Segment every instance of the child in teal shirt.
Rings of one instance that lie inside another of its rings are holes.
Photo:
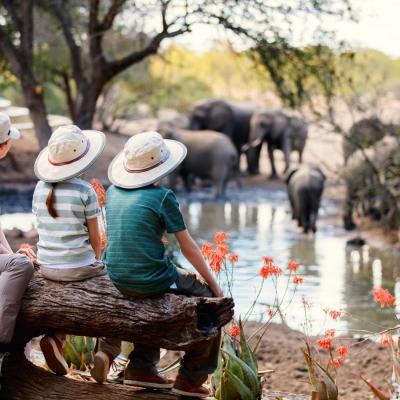
[[[116,156],[109,168],[109,178],[114,185],[109,188],[107,194],[107,247],[105,260],[110,278],[114,284],[122,293],[135,297],[141,297],[164,293],[169,291],[196,296],[222,297],[223,293],[211,273],[199,249],[187,230],[174,193],[166,188],[152,185],[170,173],[182,162],[186,155],[186,147],[178,141],[164,140],[157,132],[145,132],[132,137],[126,144],[123,151]],[[125,373],[124,384],[154,388],[171,388],[174,393],[185,396],[198,397],[208,397],[209,391],[203,384],[207,378],[216,368],[220,341],[219,337],[186,352],[175,382],[159,376],[155,367],[159,359],[160,349],[137,343],[129,357],[130,361]],[[194,267],[204,280],[199,280],[195,275],[175,266],[167,257],[162,239],[165,232],[175,234],[183,254]],[[92,376],[99,382],[104,382],[112,357],[104,345],[104,352],[96,355]]]

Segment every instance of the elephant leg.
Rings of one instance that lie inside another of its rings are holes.
[[[284,135],[282,145],[282,149],[284,153],[285,165],[284,173],[285,172],[286,173],[290,167],[290,162],[291,146],[291,142],[289,136],[287,132],[284,132]]]
[[[227,183],[228,182],[230,170],[231,166],[227,162],[227,160],[219,159],[214,159],[213,165],[211,167],[211,174],[210,174],[212,181],[214,187],[215,199],[220,199],[224,197]]]
[[[302,164],[303,160],[303,151],[301,150],[298,151],[299,155],[299,164]]]
[[[274,152],[273,154],[274,149],[272,145],[268,144],[268,154],[270,162],[271,168],[271,172],[270,179],[277,179],[277,175],[274,158]]]
[[[345,230],[351,230],[355,229],[356,226],[353,220],[353,211],[357,200],[353,190],[351,186],[348,185],[347,188],[346,198],[344,204],[344,213],[343,217],[344,227]]]
[[[295,220],[297,218],[295,210],[295,206],[294,202],[293,195],[289,189],[288,194],[288,196],[291,209],[292,219],[293,220]]]
[[[185,189],[188,193],[190,193],[192,188],[192,185],[191,178],[190,174],[186,172],[182,172],[181,174],[183,181]]]
[[[246,152],[246,156],[249,174],[254,175],[260,174],[259,173],[259,165],[260,155],[262,147],[262,143],[257,146],[251,148]]]

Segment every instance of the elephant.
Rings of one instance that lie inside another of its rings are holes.
[[[385,217],[390,225],[396,226],[398,216],[396,215],[397,205],[391,195],[389,186],[393,184],[396,191],[396,174],[399,169],[400,159],[399,143],[397,137],[387,135],[368,148],[363,148],[356,151],[351,154],[348,159],[343,174],[346,187],[346,193],[343,218],[344,226],[345,230],[351,230],[356,227],[353,217],[354,210],[358,210],[359,215],[369,216],[377,220]]]
[[[254,111],[254,107],[244,107],[219,99],[207,99],[197,103],[188,110],[189,125],[189,129],[197,131],[202,130],[209,130],[223,133],[231,139],[239,155],[241,154],[243,145],[248,142],[250,127],[250,120]],[[248,161],[248,169],[249,173],[254,174],[258,173],[258,164],[259,160],[257,158],[251,165]]]
[[[308,134],[308,125],[305,121],[294,115],[289,114],[289,112],[278,110],[264,110],[253,113],[250,124],[251,125],[248,145],[248,156],[251,165],[258,160],[263,142],[266,142],[268,146],[268,153],[271,166],[271,179],[277,178],[277,175],[274,158],[274,150],[277,149],[283,151],[285,158],[285,173],[290,167],[290,157],[291,151],[297,150],[299,154],[299,162],[302,163],[302,155],[306,142]]]
[[[369,118],[364,118],[353,124],[348,133],[344,137],[342,148],[343,148],[344,163],[346,164],[349,158],[356,150],[370,147],[380,140],[386,135],[395,135],[400,133],[399,126],[392,124],[385,124],[377,117],[373,117]]]
[[[286,179],[288,195],[292,213],[292,219],[297,220],[298,226],[302,228],[304,233],[307,233],[311,229],[315,234],[316,230],[316,223],[318,212],[326,178],[324,174],[319,167],[315,166],[302,165],[295,169],[289,170]]]
[[[165,121],[161,121],[158,126],[158,130],[164,138],[177,140],[186,145],[188,153],[187,156],[171,179],[171,185],[174,186],[178,174],[182,177],[186,189],[190,192],[192,178],[197,177],[206,180],[211,180],[215,188],[215,192],[216,198],[221,198],[225,196],[226,188],[228,181],[233,178],[237,179],[238,165],[239,160],[237,150],[229,138],[225,135],[219,132],[207,130],[201,132],[178,128]]]

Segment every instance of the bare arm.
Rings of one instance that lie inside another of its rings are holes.
[[[86,220],[88,228],[89,234],[89,239],[92,247],[95,253],[96,259],[99,260],[101,259],[101,253],[102,255],[101,246],[101,237],[99,228],[98,217],[94,217],[96,218],[91,218]]]
[[[187,230],[184,230],[175,234],[175,235],[179,243],[182,253],[185,257],[193,266],[202,277],[209,286],[212,291],[216,297],[223,297],[224,295],[222,290],[219,286],[214,277],[210,271],[203,257],[199,248]]]

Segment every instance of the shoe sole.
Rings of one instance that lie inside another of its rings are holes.
[[[40,347],[46,361],[48,368],[53,372],[58,375],[66,375],[68,372],[68,366],[66,362],[60,353],[60,351],[57,346],[57,345],[53,339],[43,338],[40,342]]]
[[[100,353],[102,354],[97,353],[94,358],[94,366],[90,373],[93,378],[94,379],[99,383],[104,383],[107,379],[108,374],[109,370],[109,360],[108,356],[104,353]]]
[[[147,382],[132,380],[128,380],[124,379],[123,383],[126,385],[133,386],[148,388],[161,389],[170,389],[173,387],[173,383],[169,384],[162,384]]]
[[[210,395],[209,393],[205,394],[195,393],[191,392],[187,392],[176,388],[172,388],[171,392],[175,394],[188,397],[205,398],[209,397]]]

